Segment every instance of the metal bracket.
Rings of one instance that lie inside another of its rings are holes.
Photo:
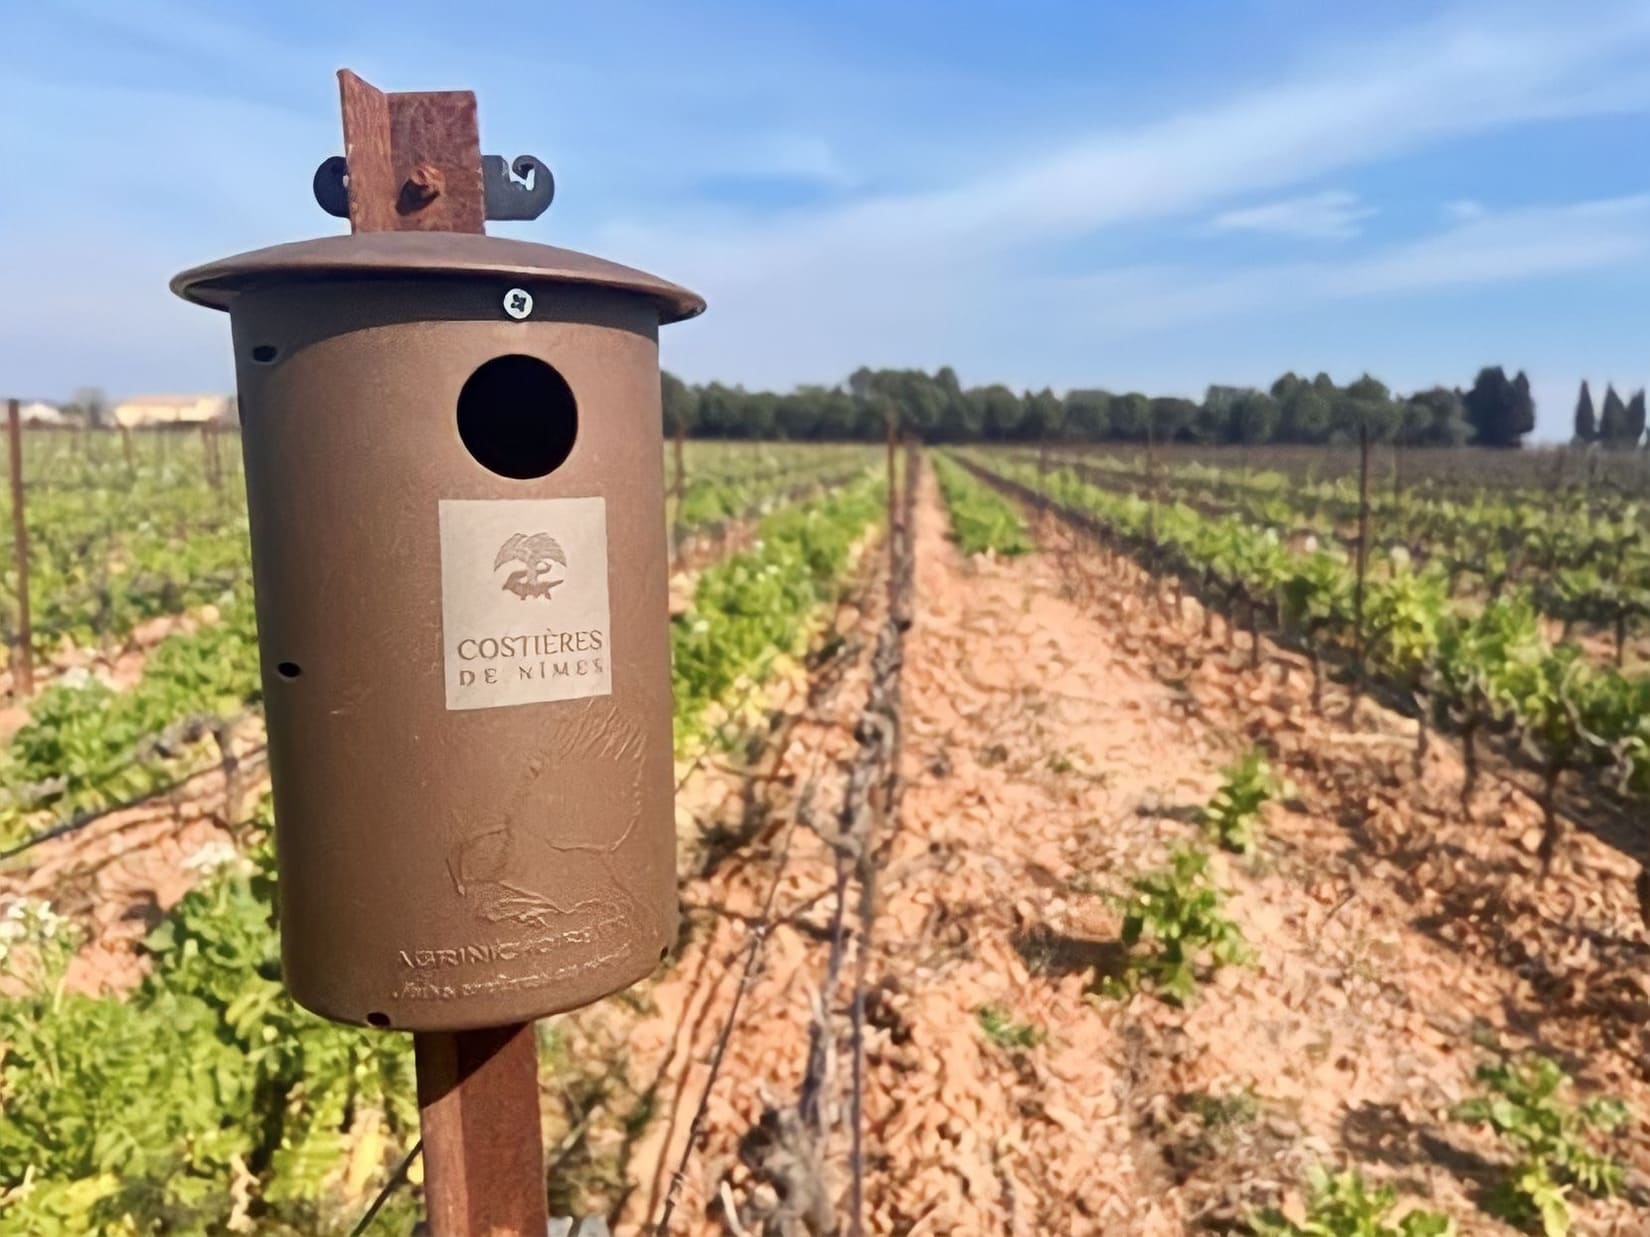
[[[548,209],[554,197],[554,179],[549,167],[536,157],[528,155],[518,156],[512,163],[501,156],[489,155],[482,158],[482,173],[486,219],[501,221],[519,221],[536,219]],[[335,155],[324,159],[314,174],[312,187],[316,202],[327,214],[340,218],[349,218],[349,201],[347,187],[348,166],[344,157]]]
[[[551,171],[542,161],[531,155],[520,155],[510,164],[502,156],[488,155],[482,158],[482,170],[486,219],[492,220],[530,220],[538,218],[551,205],[555,187]]]

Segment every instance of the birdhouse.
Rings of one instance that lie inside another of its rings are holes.
[[[648,274],[565,249],[484,235],[482,218],[530,217],[550,201],[549,171],[534,159],[480,158],[471,94],[383,94],[344,73],[346,156],[323,163],[314,188],[322,207],[350,217],[354,232],[235,255],[179,274],[171,287],[188,301],[229,312],[237,374],[275,818],[283,965],[290,992],[306,1007],[338,1021],[422,1031],[506,1025],[583,1005],[629,985],[653,970],[674,939],[676,922],[670,665],[658,329],[703,311],[696,295]]]

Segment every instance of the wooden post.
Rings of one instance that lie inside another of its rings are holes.
[[[425,1194],[431,1237],[473,1237],[546,1233],[547,1197],[537,1079],[537,1048],[532,1023],[456,1032],[415,1033],[414,1038],[425,1167]],[[339,71],[350,223],[353,233],[409,230],[484,233],[485,214],[475,96],[470,92],[381,92],[347,69]]]
[[[1354,716],[1365,683],[1365,624],[1364,607],[1369,535],[1369,477],[1370,447],[1368,425],[1361,424],[1359,430],[1359,499],[1355,573],[1354,612],[1355,684],[1348,711],[1349,718]]]
[[[682,515],[685,495],[685,421],[678,419],[673,436],[673,458],[674,470],[673,493],[673,515],[671,529],[671,561],[673,570],[679,568],[682,543],[685,532]]]
[[[136,479],[136,470],[131,432],[129,426],[121,425],[119,429],[129,482]]]
[[[1159,557],[1157,535],[1157,497],[1155,435],[1155,415],[1148,405],[1147,418],[1147,431],[1146,481],[1148,493],[1147,532],[1148,545],[1147,580],[1161,613],[1161,592],[1157,575]],[[1245,473],[1247,470],[1247,455],[1245,455]]]
[[[214,444],[212,438],[212,428],[209,422],[202,422],[200,426],[200,435],[203,459],[203,468],[210,487],[214,490],[220,489],[220,480],[215,469],[214,452]]]
[[[888,412],[886,441],[888,546],[889,576],[888,590],[889,614],[893,617],[897,593],[899,540],[901,513],[898,503],[897,458],[897,408],[891,404]],[[907,485],[911,484],[913,479],[908,476]]]
[[[532,1023],[460,1033],[422,1033],[414,1036],[425,1166],[425,1192],[431,1237],[540,1234],[547,1230],[548,1212],[540,1122],[536,1040]]]
[[[32,634],[30,607],[29,556],[22,460],[22,431],[19,399],[13,398],[8,401],[9,468],[12,508],[14,561],[18,607],[18,645],[15,651],[13,681],[17,691],[25,698],[33,693]]]

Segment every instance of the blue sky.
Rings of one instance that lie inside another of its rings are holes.
[[[557,174],[558,200],[542,220],[492,230],[584,249],[676,278],[708,296],[710,313],[664,333],[664,363],[683,376],[769,386],[838,381],[857,365],[954,366],[965,381],[1197,394],[1210,382],[1266,383],[1287,368],[1349,380],[1367,370],[1400,389],[1465,382],[1485,362],[1529,370],[1545,438],[1565,436],[1579,379],[1631,388],[1650,382],[1650,4],[1474,5],[1270,3],[702,3],[247,5],[166,0],[10,0],[0,11],[0,391],[55,397],[88,383],[120,395],[152,390],[227,389],[232,382],[226,322],[165,292],[175,270],[226,253],[340,229],[309,198],[314,165],[341,147],[333,71],[347,64],[384,89],[476,89],[485,151],[542,156]]]

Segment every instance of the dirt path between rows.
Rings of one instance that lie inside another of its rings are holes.
[[[963,560],[947,538],[944,513],[926,476],[917,511],[915,625],[906,637],[904,807],[880,874],[868,1015],[864,1192],[869,1233],[1173,1234],[1232,1226],[1257,1205],[1296,1201],[1303,1171],[1319,1160],[1352,1165],[1458,1217],[1465,1233],[1513,1232],[1472,1202],[1504,1160],[1493,1141],[1449,1117],[1491,1043],[1548,1051],[1589,1086],[1627,1099],[1637,1113],[1622,1148],[1631,1164],[1629,1199],[1577,1202],[1577,1233],[1645,1232],[1650,1059],[1644,1034],[1646,942],[1632,915],[1631,865],[1587,837],[1571,837],[1569,867],[1538,894],[1522,839],[1534,818],[1528,804],[1481,794],[1483,820],[1451,822],[1453,756],[1436,750],[1421,782],[1405,785],[1409,748],[1366,714],[1351,734],[1309,713],[1305,680],[1249,671],[1187,624],[1154,618],[1125,565],[1110,577],[1058,527],[1042,529],[1044,552],[1016,561]],[[815,1190],[841,1215],[853,1176],[846,1127],[848,986],[823,997],[836,860],[795,802],[806,785],[818,820],[834,812],[864,684],[861,658],[818,712],[800,717],[770,772],[695,780],[681,796],[686,849],[684,946],[660,978],[631,997],[560,1021],[552,1177],[571,1212],[610,1211],[629,1232],[657,1213],[683,1149],[773,874],[776,909],[681,1184],[673,1233],[805,1233]],[[1296,800],[1270,811],[1261,858],[1215,862],[1257,962],[1219,972],[1185,1010],[1143,993],[1121,1001],[1094,991],[1120,959],[1115,894],[1197,831],[1186,810],[1207,801],[1224,763],[1258,741],[1299,785]],[[804,1073],[810,1029],[829,1007],[833,1050],[821,1151],[788,1118]],[[706,837],[740,844],[703,859]],[[1514,951],[1497,923],[1528,930]],[[741,824],[716,824],[732,803]]]

